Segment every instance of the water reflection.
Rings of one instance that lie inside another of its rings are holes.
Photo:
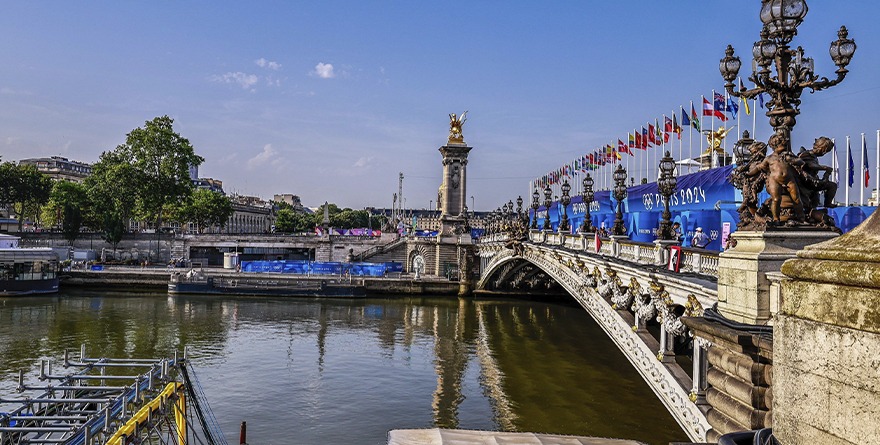
[[[413,298],[323,301],[246,298],[169,297],[161,295],[90,292],[68,292],[55,297],[0,299],[0,394],[10,394],[18,369],[32,369],[41,357],[61,357],[65,348],[77,350],[82,342],[93,355],[141,358],[168,355],[187,347],[218,420],[230,438],[235,436],[239,422],[247,419],[251,443],[384,443],[388,429],[442,427],[626,437],[663,445],[686,437],[616,347],[582,309],[556,304],[516,301],[474,301],[469,299]]]

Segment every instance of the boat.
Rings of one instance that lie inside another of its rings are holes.
[[[210,276],[203,272],[193,269],[186,273],[172,273],[168,286],[168,291],[170,295],[188,294],[287,297],[338,298],[366,298],[366,290],[364,286],[332,279],[308,279],[237,274],[233,276],[226,275]]]
[[[14,296],[55,293],[59,291],[59,281],[58,274],[59,268],[58,255],[50,248],[23,248],[19,247],[20,238],[12,235],[0,234],[0,296]]]

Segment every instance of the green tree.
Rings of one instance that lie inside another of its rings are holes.
[[[93,165],[92,174],[84,182],[89,202],[92,204],[92,213],[95,221],[86,224],[94,224],[94,228],[101,227],[105,241],[113,245],[114,251],[125,230],[125,225],[134,214],[137,193],[140,188],[141,175],[116,151],[102,153],[98,162]]]
[[[218,192],[205,189],[196,189],[193,193],[183,204],[179,206],[175,214],[178,219],[181,223],[187,222],[191,222],[196,226],[198,233],[202,233],[206,227],[217,226],[223,228],[234,212],[231,201],[228,197]]]
[[[54,182],[48,201],[42,208],[42,221],[45,226],[61,226],[66,238],[72,243],[78,236],[81,228],[86,220],[92,221],[92,227],[99,226],[93,223],[94,217],[90,215],[91,205],[85,184],[62,180]]]
[[[24,219],[28,216],[33,217],[34,221],[39,220],[40,206],[48,201],[52,186],[51,179],[37,170],[35,166],[29,165],[17,165],[7,162],[0,165],[0,203],[11,207],[12,211],[18,217],[19,231],[22,230]]]
[[[311,232],[315,229],[315,224],[313,215],[295,211],[290,208],[282,208],[276,212],[275,232],[291,233],[304,232]]]
[[[162,116],[146,122],[143,128],[136,128],[127,135],[125,143],[116,147],[115,152],[133,167],[139,177],[137,199],[137,206],[140,216],[156,222],[157,232],[162,226],[162,218],[169,206],[182,201],[189,197],[194,188],[189,175],[190,167],[201,165],[204,159],[196,154],[190,142],[173,131],[173,119],[167,116]]]

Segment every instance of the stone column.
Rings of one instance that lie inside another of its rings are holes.
[[[691,401],[699,405],[706,405],[705,393],[707,388],[707,374],[708,368],[707,351],[711,344],[709,341],[699,337],[694,337],[693,348],[693,361],[692,380],[693,384],[690,396]]]
[[[463,144],[450,143],[439,148],[442,158],[443,171],[442,196],[441,231],[441,236],[447,236],[452,235],[455,224],[463,223],[465,218],[462,213],[465,205],[467,195],[466,190],[466,170],[468,153],[473,148]]]
[[[808,245],[818,243],[837,236],[834,232],[814,230],[810,231],[786,231],[781,230],[764,232],[738,231],[734,233],[735,247],[721,253],[719,257],[718,274],[718,312],[727,318],[737,322],[755,325],[766,325],[771,320],[769,290],[769,282],[766,277],[767,272],[778,271],[784,261],[795,257],[796,252]]]
[[[783,263],[782,272],[790,278],[781,282],[782,303],[774,329],[775,341],[773,351],[775,362],[773,381],[774,436],[784,445],[829,444],[880,444],[880,287],[880,212],[875,212],[863,224],[836,239],[808,247],[797,254],[797,258]]]

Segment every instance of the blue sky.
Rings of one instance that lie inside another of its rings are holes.
[[[337,1],[303,2],[3,2],[0,19],[0,152],[4,161],[52,154],[88,162],[124,141],[125,134],[153,117],[167,114],[175,119],[175,127],[205,159],[200,175],[223,180],[226,191],[270,197],[276,193],[298,193],[308,207],[331,201],[347,207],[390,206],[399,171],[405,174],[404,191],[408,207],[425,208],[433,204],[441,178],[439,147],[447,141],[448,114],[470,110],[463,134],[471,147],[468,190],[479,210],[490,210],[519,195],[528,196],[528,181],[670,112],[724,87],[717,66],[729,42],[744,61],[742,75],[749,71],[751,46],[760,31],[759,1],[673,1],[469,2]],[[843,23],[859,46],[843,84],[815,94],[805,93],[793,144],[808,145],[821,134],[838,139],[866,133],[873,176],[880,95],[880,37],[874,22],[880,14],[880,2],[814,0],[793,44],[803,46],[822,76],[834,74],[827,48]],[[758,137],[767,140],[766,117],[759,115]]]

